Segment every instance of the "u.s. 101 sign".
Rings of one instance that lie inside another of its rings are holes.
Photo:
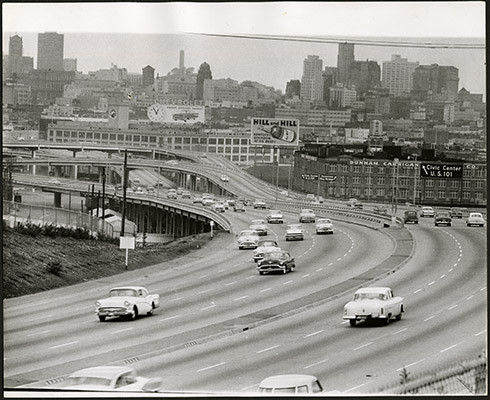
[[[263,118],[254,117],[251,121],[251,139],[250,143],[254,145],[266,145],[280,147],[297,147],[299,143],[299,120],[295,119]]]
[[[435,178],[458,179],[462,179],[463,175],[463,164],[431,163],[420,163],[420,176],[423,178]]]

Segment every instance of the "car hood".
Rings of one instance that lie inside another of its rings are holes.
[[[98,300],[98,301],[101,305],[102,306],[106,307],[117,306],[123,306],[125,301],[127,301],[131,303],[135,303],[134,297],[128,296],[120,296],[116,297],[111,297],[103,299]]]
[[[286,232],[286,234],[295,233],[303,233],[303,230],[299,229],[288,229]]]
[[[238,239],[239,242],[244,241],[258,241],[259,239],[259,237],[258,236],[248,235],[246,236],[240,236]]]
[[[333,224],[329,223],[317,223],[317,227],[321,227],[332,228],[333,226]]]

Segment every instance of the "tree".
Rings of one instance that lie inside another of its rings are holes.
[[[210,67],[208,63],[205,62],[200,65],[197,75],[196,97],[196,99],[201,100],[203,100],[204,82],[205,79],[212,79],[212,73]]]

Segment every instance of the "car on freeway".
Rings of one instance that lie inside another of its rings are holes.
[[[374,319],[381,319],[386,326],[392,317],[400,321],[404,310],[402,297],[395,297],[392,290],[388,287],[366,287],[357,290],[354,295],[353,300],[347,303],[344,307],[344,311],[343,320],[349,320],[351,326],[355,326],[358,321],[364,321]]]
[[[435,213],[433,208],[429,206],[425,206],[420,209],[420,217],[434,217]]]
[[[277,375],[266,378],[260,382],[258,389],[258,393],[274,395],[273,394],[283,395],[319,393],[323,392],[323,388],[317,377],[311,375],[297,374],[285,374],[283,375]]]
[[[131,187],[127,187],[126,190],[127,193],[133,193],[133,191]]]
[[[224,213],[226,210],[224,203],[220,202],[217,202],[213,204],[212,207],[214,210],[214,211]]]
[[[404,223],[409,223],[418,224],[418,213],[414,210],[408,210],[404,212],[404,214],[403,219]]]
[[[258,220],[252,220],[249,229],[253,229],[253,230],[257,231],[259,236],[267,236],[268,234],[268,228],[265,221],[260,219]]]
[[[147,192],[150,193],[154,193],[155,191],[154,187],[152,186],[148,186],[147,188]]]
[[[196,203],[198,204],[202,204],[203,202],[203,198],[200,196],[194,196],[193,199],[193,203],[196,204]]]
[[[435,213],[434,221],[434,225],[437,226],[442,225],[451,226],[451,224],[452,220],[449,212],[447,211],[439,211]]]
[[[310,201],[314,201],[315,199],[315,195],[313,194],[307,194],[306,197],[306,199]]]
[[[280,250],[277,241],[273,240],[265,239],[267,240],[259,240],[257,244],[257,248],[253,251],[253,258],[255,262],[259,262],[258,261],[263,258],[264,254],[271,251]]]
[[[253,208],[256,209],[266,209],[267,207],[266,202],[264,200],[256,199],[253,204]]]
[[[301,209],[299,217],[299,222],[309,222],[314,223],[316,218],[315,214],[314,214],[313,210],[309,209]]]
[[[238,242],[238,247],[240,250],[245,249],[256,249],[258,246],[259,238],[260,240],[259,236],[255,230],[247,229],[249,230],[242,230],[239,235],[237,240]]]
[[[58,179],[54,178],[50,178],[48,181],[49,185],[50,184],[60,185],[61,183]]]
[[[203,197],[202,201],[202,205],[205,206],[213,206],[211,205],[215,204],[215,201],[213,199],[209,198],[205,198]]]
[[[146,378],[137,376],[136,371],[132,368],[128,366],[113,366],[105,365],[101,366],[87,368],[74,372],[67,377],[58,388],[65,390],[79,390],[102,391],[121,391],[152,392],[156,392],[162,388],[162,378]]]
[[[304,240],[304,230],[300,224],[291,224],[287,226],[285,234],[285,239],[286,241],[293,240]]]
[[[470,212],[470,213],[466,221],[466,225],[468,226],[475,225],[483,227],[485,223],[482,213],[476,212]]]
[[[174,189],[169,189],[167,192],[167,198],[170,199],[177,199],[177,191]]]
[[[291,256],[289,252],[281,250],[274,250],[269,252],[264,253],[263,258],[257,262],[257,269],[260,275],[271,272],[280,272],[284,274],[288,272],[292,272],[295,267],[295,262],[294,257]]]
[[[190,199],[191,198],[191,194],[190,191],[186,190],[183,190],[181,194],[181,196],[184,200],[184,198]]]
[[[135,191],[135,193],[141,194],[145,193],[145,192],[142,187],[137,187]]]
[[[125,287],[117,287],[110,289],[108,298],[100,299],[95,302],[96,307],[95,312],[101,322],[105,321],[107,317],[128,317],[133,320],[139,315],[147,314],[148,316],[153,314],[154,310],[160,306],[160,298],[158,294],[150,294],[146,288],[139,286],[129,286]]]
[[[182,187],[178,187],[176,191],[177,195],[182,195],[182,192],[186,189]]]
[[[375,207],[374,205],[373,211],[376,213],[384,215],[387,215],[388,211],[388,208],[386,206],[382,205],[376,205]]]
[[[236,202],[234,206],[233,207],[233,211],[236,212],[245,212],[245,206],[241,203]]]
[[[457,218],[461,219],[463,218],[463,214],[465,210],[466,209],[455,207],[454,207],[450,209],[449,213],[452,219],[453,218]]]
[[[226,202],[229,208],[230,207],[234,207],[235,203],[236,203],[235,199],[227,199]]]
[[[316,228],[315,226],[316,234],[333,234],[334,230],[333,229],[333,224],[331,220],[327,218],[319,218],[316,223]]]
[[[281,211],[279,210],[270,210],[266,218],[267,223],[283,223],[284,221],[283,215]]]
[[[316,196],[314,200],[313,201],[314,204],[323,204],[324,202],[324,200],[322,196]]]

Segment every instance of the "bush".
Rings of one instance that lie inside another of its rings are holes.
[[[61,276],[60,275],[63,271],[63,267],[59,260],[54,260],[49,262],[48,263],[46,266],[46,270],[47,272],[57,276]]]
[[[42,227],[37,225],[30,222],[25,222],[27,223],[21,223],[17,225],[13,230],[22,234],[31,235],[29,236],[35,237],[41,234],[43,230],[43,228]]]
[[[59,236],[59,231],[57,226],[53,224],[48,224],[43,226],[42,231],[43,234],[49,237],[54,237]]]

